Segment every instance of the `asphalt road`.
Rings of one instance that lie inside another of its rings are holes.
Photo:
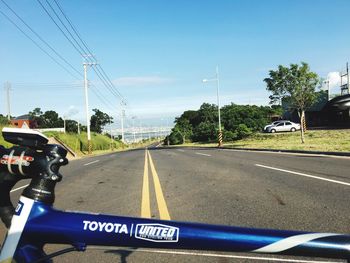
[[[350,183],[350,158],[339,158],[320,156],[238,151],[221,149],[177,148],[159,148],[148,149],[147,168],[150,177],[153,168],[159,177],[160,186],[155,186],[149,177],[149,195],[150,211],[142,207],[148,197],[142,194],[145,172],[145,161],[146,149],[141,149],[73,161],[61,170],[65,178],[58,186],[56,192],[57,199],[55,206],[60,209],[86,211],[139,217],[148,213],[152,218],[170,218],[174,220],[263,228],[285,229],[306,231],[350,233],[350,216],[349,205]],[[300,260],[295,262],[323,262],[328,260],[316,259],[231,253],[175,251],[152,251],[141,249],[120,249],[113,250],[88,251],[84,253],[76,252],[56,258],[54,262],[260,262],[285,262],[289,260]],[[164,197],[165,207],[159,207],[155,192],[161,188]],[[11,193],[13,200],[18,199],[21,189]],[[53,251],[59,247],[50,245],[46,250]],[[22,182],[17,188],[29,182]],[[1,236],[5,230],[1,227]]]

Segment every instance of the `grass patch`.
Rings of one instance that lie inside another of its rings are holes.
[[[83,153],[88,151],[87,135],[84,131],[80,134],[70,133],[48,132],[43,133],[48,137],[53,137],[57,138],[63,142],[72,149],[76,153],[82,152]],[[91,135],[92,151],[106,151],[111,149],[111,144],[112,142],[114,149],[124,148],[126,146],[122,142],[118,141],[111,141],[110,137],[101,134],[93,133],[92,131]]]
[[[12,146],[12,144],[5,141],[2,135],[2,132],[1,132],[4,126],[0,126],[0,145],[1,145],[7,148]],[[9,127],[9,125],[6,125],[6,127]]]
[[[71,133],[49,132],[44,132],[45,136],[50,137],[55,137],[60,140],[75,152],[78,156],[82,156],[87,155],[88,151],[87,140],[87,135],[84,131],[80,134]],[[91,138],[93,149],[93,155],[99,155],[109,153],[111,152],[111,141],[110,137],[100,134],[95,133],[91,133]],[[143,147],[146,147],[158,141],[154,139],[152,140],[145,140],[141,142],[130,144],[129,145],[125,144],[120,141],[113,141],[113,151],[122,151],[126,149],[131,149]],[[0,126],[0,145],[1,145],[7,148],[12,147],[13,145],[5,141],[2,135],[1,131],[4,126]],[[6,127],[10,127],[7,124]]]
[[[44,134],[48,137],[55,137],[64,142],[68,146],[76,153],[81,154],[88,151],[87,140],[87,134],[83,132],[83,133],[79,134],[75,134],[55,132],[45,132]],[[107,151],[111,149],[111,139],[106,136],[101,134],[91,133],[91,142],[92,140],[93,151]],[[113,141],[113,149],[122,149],[126,147],[122,142],[118,141]],[[0,145],[7,147],[11,147],[12,145],[4,140],[1,131],[0,134]],[[4,128],[0,125],[0,131]]]
[[[301,144],[300,132],[267,134],[257,133],[245,139],[224,143],[224,146],[236,148],[246,148],[269,149],[292,150],[318,151],[331,152],[350,152],[350,130],[310,130],[305,133],[305,143]],[[217,143],[206,144],[196,143],[190,143],[185,146],[195,146],[212,147],[217,146]]]

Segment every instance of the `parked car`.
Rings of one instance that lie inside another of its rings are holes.
[[[267,132],[267,130],[269,127],[277,125],[279,123],[285,121],[283,120],[277,120],[279,121],[275,121],[270,124],[265,126],[263,130],[265,132]]]
[[[289,131],[293,132],[299,130],[300,130],[300,124],[295,123],[290,121],[280,121],[280,122],[274,125],[267,127],[266,132],[272,133],[279,132],[284,132]]]

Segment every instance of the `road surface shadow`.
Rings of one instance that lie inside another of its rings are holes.
[[[130,250],[126,249],[111,250],[107,250],[103,253],[108,253],[118,255],[120,256],[120,262],[123,263],[127,263],[127,257],[134,252],[135,252],[134,250],[138,249],[136,248],[130,248]]]

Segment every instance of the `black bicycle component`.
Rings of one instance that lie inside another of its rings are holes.
[[[8,229],[10,226],[11,220],[15,210],[12,203],[10,199],[10,195],[9,194],[11,190],[18,181],[22,179],[30,178],[29,176],[25,176],[18,174],[13,173],[11,163],[15,163],[17,162],[16,158],[11,159],[9,156],[16,156],[17,153],[23,152],[23,148],[19,147],[13,147],[9,149],[3,148],[5,147],[0,146],[0,217],[3,222]]]
[[[36,131],[12,128],[4,128],[3,133],[5,140],[13,143],[17,143],[21,145],[6,149],[0,145],[0,215],[1,219],[8,228],[15,210],[10,199],[10,191],[17,182],[22,179],[32,179],[30,185],[24,190],[23,195],[36,200],[51,204],[54,202],[54,190],[56,183],[62,179],[62,175],[59,173],[59,169],[62,165],[66,165],[69,161],[66,159],[67,151],[59,145],[47,144],[48,140],[44,135]]]
[[[2,181],[4,182],[0,182],[0,215],[1,219],[7,228],[11,227],[10,226],[12,217],[15,211],[10,199],[9,193],[15,184],[17,182],[13,181]],[[0,173],[0,177],[2,177],[1,175]]]
[[[16,145],[18,145],[33,148],[40,148],[47,144],[48,142],[48,138],[39,132],[34,130],[27,129],[13,128],[3,128],[2,133],[5,140]]]

